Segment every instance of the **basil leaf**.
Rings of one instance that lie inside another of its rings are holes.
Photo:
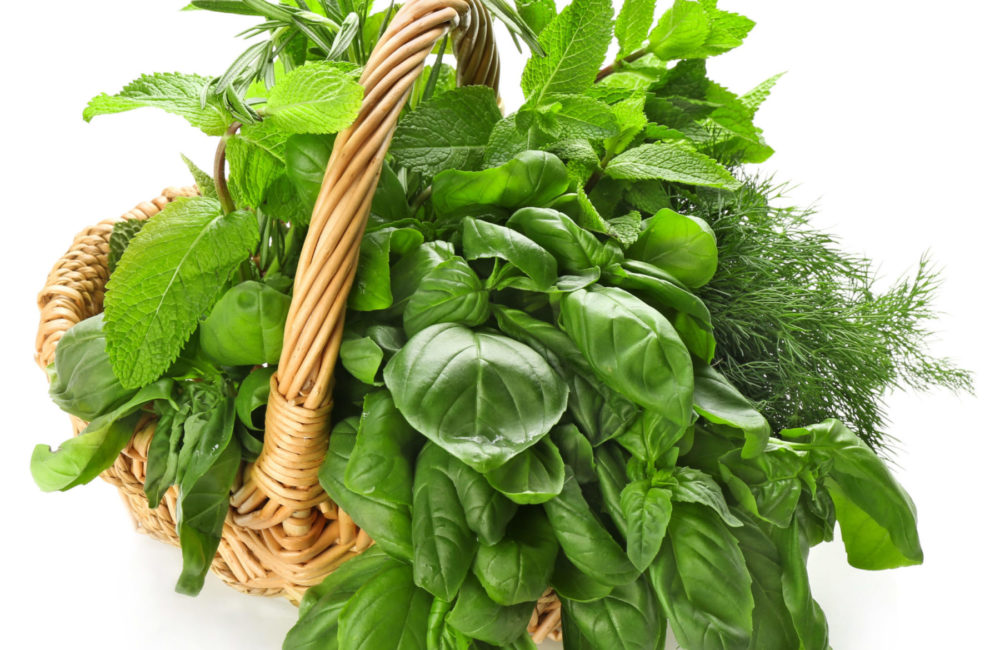
[[[493,601],[488,595],[475,576],[469,575],[462,586],[453,610],[448,614],[446,621],[449,626],[470,637],[496,645],[503,646],[512,643],[522,635],[528,624],[535,607],[534,601],[511,606],[503,606]]]
[[[711,332],[711,314],[703,301],[694,294],[677,279],[657,267],[634,260],[627,260],[621,265],[613,265],[605,270],[606,281],[631,291],[640,291],[642,296],[648,296],[664,311],[674,310],[679,313],[688,315]]]
[[[710,422],[726,425],[742,430],[747,438],[742,451],[745,458],[761,453],[766,445],[771,432],[770,426],[766,419],[723,375],[706,363],[696,359],[693,363],[694,377],[694,408],[696,412]]]
[[[345,470],[344,484],[355,493],[388,503],[407,506],[412,503],[413,481],[412,462],[418,443],[422,441],[396,408],[388,391],[382,390],[365,395],[356,441]]]
[[[403,565],[384,570],[362,586],[343,608],[339,616],[337,634],[337,647],[354,650],[415,650],[425,648],[428,617],[433,599],[430,594],[418,588],[413,582],[412,572],[409,566]]]
[[[649,480],[629,483],[621,493],[620,501],[626,524],[627,554],[637,569],[644,571],[650,564],[660,550],[672,512],[671,492],[665,488],[651,486]]]
[[[807,562],[809,543],[799,526],[798,520],[794,519],[787,528],[769,527],[768,532],[776,547],[782,566],[781,581],[784,601],[803,647],[808,648],[828,647],[828,628],[825,616],[818,603],[813,599],[808,579]]]
[[[404,255],[417,249],[423,242],[423,235],[417,230],[410,228],[385,228],[364,234],[359,255],[357,274],[348,299],[348,307],[356,311],[372,311],[385,309],[393,305],[394,294],[390,278],[390,252]]]
[[[752,608],[751,579],[737,540],[713,512],[700,506],[675,502],[664,546],[650,567],[650,574],[653,588],[670,621],[678,641],[682,646],[724,650],[747,647],[752,633]]]
[[[562,493],[543,504],[561,547],[569,560],[583,572],[597,581],[613,586],[635,580],[639,574],[625,553],[593,513],[585,499],[576,480],[570,476],[566,480]]]
[[[636,241],[627,251],[629,256],[659,267],[691,289],[703,286],[714,276],[718,263],[718,253],[715,234],[705,221],[697,217],[682,215],[664,207],[645,222],[643,230]]]
[[[666,417],[677,427],[684,428],[690,423],[692,411],[693,372],[689,353],[670,323],[660,313],[626,292],[615,288],[591,288],[563,295],[560,302],[559,324],[582,352],[595,372],[607,385],[627,398]]]
[[[566,384],[538,354],[525,345],[502,336],[474,331],[458,324],[438,324],[421,331],[387,364],[384,373],[386,383],[403,415],[412,426],[453,455],[481,472],[498,467],[542,438],[559,419],[565,410],[568,391]]]
[[[626,650],[647,650],[663,647],[667,622],[646,579],[640,578],[633,582],[618,586],[606,597],[588,602],[568,600],[563,604],[563,626],[567,629],[567,640],[578,636],[586,640],[585,644],[578,645],[566,643],[567,650],[591,647],[597,648],[610,647]]]
[[[224,366],[275,364],[280,360],[286,318],[291,302],[291,297],[260,282],[248,281],[239,284],[225,292],[212,308],[208,316],[199,326],[199,342],[202,350],[209,358]]]
[[[88,483],[112,465],[131,438],[138,417],[128,417],[148,402],[161,399],[170,400],[174,383],[171,379],[162,379],[140,389],[132,398],[114,410],[95,419],[78,435],[65,441],[55,452],[48,445],[40,444],[33,449],[30,466],[32,475],[37,485],[44,491],[64,491],[76,486]]]
[[[490,485],[514,502],[520,504],[538,504],[548,500],[555,496],[561,491],[565,478],[565,466],[557,448],[547,436],[528,449],[515,456],[499,467],[487,471],[485,475]]]
[[[497,543],[504,537],[507,525],[518,510],[517,505],[492,487],[484,476],[453,456],[448,456],[447,470],[457,491],[459,500],[465,512],[466,521],[469,527],[479,538],[481,542],[488,545]]]
[[[240,384],[235,401],[236,413],[240,420],[249,430],[263,430],[263,422],[254,419],[254,412],[259,408],[267,404],[270,388],[270,380],[277,368],[273,366],[258,368],[251,372]]]
[[[769,445],[762,454],[751,458],[743,458],[737,449],[721,455],[718,459],[720,476],[740,505],[755,516],[780,527],[788,527],[794,515],[802,492],[803,475],[809,471],[806,466],[805,452]]]
[[[474,559],[476,545],[474,536],[468,525],[456,490],[446,470],[449,459],[447,452],[429,442],[418,455],[413,486],[413,542],[414,546],[413,579],[415,584],[439,598],[450,601],[456,596]]]
[[[626,461],[620,447],[614,444],[608,444],[595,448],[595,459],[598,481],[598,485],[604,504],[605,510],[621,534],[626,536],[627,526],[624,512],[621,506],[621,495],[627,484]]]
[[[376,385],[375,379],[384,356],[383,350],[376,341],[369,336],[355,337],[345,337],[340,347],[339,358],[345,369],[358,380],[370,385]]]
[[[285,146],[286,173],[303,203],[311,208],[316,202],[321,189],[322,182],[333,147],[333,137],[329,135],[311,135],[299,134],[288,137]]]
[[[228,435],[204,437],[209,438],[226,439],[218,453],[206,454],[203,459],[213,458],[212,465],[203,469],[196,460],[180,482],[177,504],[177,532],[183,559],[183,568],[175,587],[177,592],[188,595],[197,595],[201,590],[221,539],[223,524],[229,512],[229,501],[231,489],[241,462],[239,443],[232,439],[232,421],[230,417]]]
[[[551,580],[552,586],[562,601],[571,600],[582,602],[594,601],[606,597],[614,588],[591,577],[576,567],[566,556],[564,552],[560,551],[556,558]]]
[[[482,324],[489,316],[488,293],[480,279],[463,258],[455,257],[441,263],[422,278],[406,305],[403,316],[403,322],[406,333],[411,337],[421,330],[438,323],[459,323],[472,327]]]
[[[505,538],[495,545],[480,545],[475,557],[473,570],[480,583],[492,600],[502,605],[514,605],[520,603],[535,603],[548,588],[559,546],[548,520],[540,509],[523,507],[513,521],[510,531]]]
[[[678,467],[673,474],[673,479],[677,482],[670,487],[673,500],[689,503],[695,503],[710,507],[729,527],[738,527],[743,524],[731,513],[721,489],[712,477],[697,469],[686,467]]]
[[[574,475],[579,483],[586,484],[597,480],[596,467],[594,459],[594,450],[589,441],[579,430],[576,425],[566,424],[554,428],[550,434],[550,438],[556,445],[566,465],[572,469]]]
[[[463,222],[462,241],[463,255],[470,260],[488,257],[497,257],[507,260],[523,272],[540,288],[548,288],[556,282],[557,266],[555,258],[543,248],[520,233],[509,228],[484,221],[467,217]]]
[[[394,557],[409,562],[413,560],[411,507],[396,504],[392,505],[355,493],[345,486],[344,478],[351,453],[354,447],[358,423],[356,417],[341,422],[334,426],[330,436],[329,448],[318,473],[319,483],[336,503],[347,511],[355,522],[362,528],[388,553]]]
[[[570,273],[583,273],[594,267],[604,267],[623,260],[622,253],[612,242],[601,244],[594,235],[577,225],[570,217],[553,209],[529,207],[518,210],[507,222],[509,227],[519,231],[553,255],[561,268]]]

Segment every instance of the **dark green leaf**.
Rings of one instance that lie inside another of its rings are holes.
[[[494,545],[480,545],[473,566],[473,571],[490,598],[501,605],[511,605],[536,602],[548,588],[559,546],[551,527],[543,511],[535,508],[522,508],[511,524],[511,530],[503,540]]]
[[[108,263],[108,273],[114,273],[118,263],[132,239],[143,227],[148,221],[144,219],[125,219],[114,224],[109,240]]]
[[[671,493],[668,489],[653,486],[647,481],[629,483],[621,493],[621,509],[625,517],[627,549],[629,558],[640,571],[645,571],[659,551],[666,533],[672,510]]]
[[[594,235],[580,227],[568,216],[555,210],[543,208],[523,208],[515,213],[508,222],[509,227],[519,231],[548,251],[558,260],[560,268],[570,273],[582,273],[594,267],[604,267],[623,260],[621,252],[614,244],[609,242],[602,244]]]
[[[339,351],[339,358],[344,368],[360,381],[375,386],[375,378],[381,365],[384,355],[382,348],[370,336],[349,338],[345,336]]]
[[[457,256],[443,262],[424,276],[406,304],[403,316],[403,323],[406,333],[410,337],[432,325],[440,323],[457,323],[472,327],[482,324],[489,316],[488,298],[489,294],[478,276],[464,259]]]
[[[404,565],[386,569],[367,582],[344,606],[339,616],[337,634],[338,648],[356,650],[423,650],[426,646],[427,623],[433,597],[414,584],[410,566]]]
[[[527,237],[512,229],[485,221],[466,217],[463,221],[462,240],[463,255],[466,259],[471,260],[489,257],[496,257],[507,260],[523,272],[541,289],[546,289],[556,283],[557,267],[555,258],[543,248]]]
[[[390,269],[390,253],[403,255],[414,252],[423,242],[423,236],[418,230],[411,228],[384,228],[365,234],[362,239],[358,264],[358,270],[348,300],[348,307],[356,311],[372,311],[385,309],[393,305],[395,294],[393,290]]]
[[[476,577],[470,574],[463,584],[454,607],[446,619],[448,625],[469,637],[502,646],[512,643],[522,635],[528,624],[535,606],[534,601],[511,606],[502,606],[493,601],[480,584]]]
[[[492,206],[511,208],[545,204],[567,191],[568,179],[566,167],[555,155],[539,151],[523,151],[501,166],[479,171],[446,170],[436,175],[433,181],[432,203],[438,215],[447,216],[459,214],[473,206]]]
[[[449,456],[447,470],[452,480],[465,513],[466,521],[470,528],[484,544],[496,544],[504,537],[507,525],[518,510],[517,505],[490,486],[484,476],[453,456]]]
[[[391,504],[408,505],[412,502],[413,484],[412,461],[420,440],[418,435],[407,423],[393,403],[391,395],[385,390],[366,394],[355,444],[345,469],[344,482],[348,488],[358,494]]]
[[[650,650],[663,647],[667,622],[646,579],[641,578],[633,582],[618,586],[606,597],[588,602],[568,600],[563,605],[563,626],[568,628],[566,650],[585,650],[589,648],[612,648],[624,650]],[[568,641],[576,638],[578,633],[587,642],[579,645]]]
[[[565,478],[565,470],[564,463],[555,444],[547,437],[515,456],[500,466],[485,472],[489,484],[517,504],[537,504],[549,500],[561,491]]]

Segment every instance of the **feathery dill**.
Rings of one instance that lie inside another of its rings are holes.
[[[773,206],[782,188],[760,178],[748,180],[735,195],[701,191],[695,196],[675,196],[679,209],[705,219],[715,231],[719,248],[719,267],[715,278],[699,292],[714,316],[718,366],[742,392],[755,401],[776,429],[803,425],[833,416],[845,422],[874,448],[888,452],[884,400],[889,389],[907,387],[924,390],[939,385],[956,391],[971,390],[970,374],[945,359],[932,358],[927,348],[930,321],[935,317],[931,305],[939,277],[924,257],[912,278],[903,278],[884,291],[875,291],[871,260],[842,251],[833,237],[812,228],[807,221],[811,210]]]

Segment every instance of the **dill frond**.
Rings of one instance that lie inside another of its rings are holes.
[[[776,207],[773,202],[783,188],[766,179],[750,178],[735,196],[709,192],[673,197],[679,210],[704,218],[717,234],[720,264],[715,278],[699,292],[714,316],[718,368],[746,395],[755,401],[776,430],[836,417],[852,428],[875,449],[890,452],[884,399],[891,389],[944,387],[957,391],[971,390],[971,375],[946,359],[936,359],[928,353],[929,325],[935,316],[931,303],[940,278],[925,256],[912,277],[901,279],[884,291],[876,292],[871,260],[842,251],[834,238],[809,226],[810,209]]]

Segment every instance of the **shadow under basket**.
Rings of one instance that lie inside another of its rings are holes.
[[[498,87],[499,61],[489,17],[478,0],[410,0],[400,10],[373,51],[360,80],[366,94],[355,124],[337,136],[296,273],[294,294],[286,325],[283,353],[272,380],[267,409],[263,451],[257,461],[244,464],[231,491],[230,507],[212,569],[223,581],[241,592],[258,595],[283,595],[297,604],[306,590],[374,543],[346,512],[331,501],[318,482],[318,471],[327,450],[332,402],[332,376],[343,330],[344,311],[380,170],[400,114],[429,54],[438,40],[450,32],[456,56],[458,84]],[[58,340],[73,325],[102,311],[108,276],[109,239],[115,220],[105,220],[79,233],[65,255],[54,266],[38,299],[41,318],[36,344],[36,361],[44,369],[53,361]],[[128,445],[102,477],[118,488],[139,529],[160,540],[179,546],[176,528],[177,490],[173,486],[156,508],[149,508],[144,490],[147,453],[157,419],[149,413],[140,420]],[[560,602],[551,589],[538,601],[528,629],[536,643],[547,637],[560,640]],[[158,197],[123,214],[121,219],[148,219],[176,198],[197,195],[195,188],[168,188]],[[73,417],[74,435],[87,424]]]

